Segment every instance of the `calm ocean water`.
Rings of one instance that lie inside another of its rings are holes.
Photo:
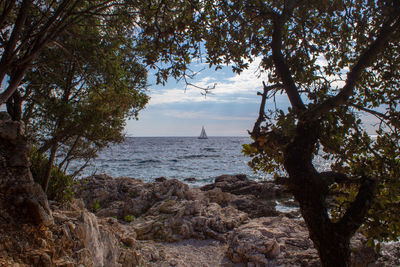
[[[82,176],[87,176],[95,173],[100,174],[105,173],[114,177],[125,176],[141,179],[145,181],[152,181],[156,178],[163,176],[169,178],[176,178],[180,180],[187,178],[194,177],[197,181],[191,185],[198,186],[213,182],[216,177],[223,174],[246,174],[250,179],[257,180],[267,179],[272,178],[262,173],[255,174],[247,163],[251,159],[241,153],[242,145],[251,142],[250,137],[211,137],[201,140],[196,137],[128,137],[123,143],[113,145],[101,152],[97,158],[83,171]]]

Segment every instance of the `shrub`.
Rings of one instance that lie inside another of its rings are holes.
[[[73,195],[73,191],[72,187],[74,183],[74,179],[70,176],[66,174],[55,166],[53,166],[51,171],[51,175],[48,186],[47,195],[48,199],[57,201],[62,204],[68,203],[71,199]],[[31,171],[34,181],[44,187],[44,179],[46,171],[48,160],[45,154],[39,153],[36,148],[34,148],[31,157]]]
[[[132,222],[134,220],[134,216],[130,215],[126,215],[125,217],[124,215],[124,220],[127,222]]]

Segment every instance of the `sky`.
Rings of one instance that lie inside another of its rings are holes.
[[[151,98],[145,109],[139,112],[139,120],[128,120],[125,130],[127,136],[199,136],[203,125],[208,136],[248,136],[248,130],[252,129],[257,118],[261,97],[257,96],[257,92],[262,90],[262,82],[267,80],[266,73],[260,73],[258,67],[261,59],[259,58],[250,64],[248,69],[244,70],[240,75],[232,72],[231,67],[227,66],[219,70],[209,69],[206,64],[199,63],[191,66],[195,70],[201,70],[191,82],[196,85],[205,88],[216,84],[215,89],[205,97],[200,89],[193,87],[188,87],[185,91],[186,84],[182,81],[178,82],[171,78],[165,86],[156,85],[154,75],[149,73],[149,81],[148,94]],[[375,134],[376,119],[371,116],[363,116],[362,118],[370,134]],[[276,96],[276,106],[285,111],[290,104],[285,94]],[[275,104],[270,98],[266,104],[266,108],[273,109]],[[1,106],[0,110],[5,109]]]
[[[267,80],[267,73],[259,73],[259,65],[262,57],[258,57],[240,75],[232,72],[230,65],[219,70],[209,69],[208,65],[200,63],[190,65],[193,70],[202,70],[190,82],[200,87],[206,88],[215,84],[215,89],[205,97],[200,89],[193,87],[189,87],[185,90],[186,85],[184,81],[178,82],[171,78],[165,86],[156,85],[154,77],[149,72],[149,83],[148,94],[151,98],[145,109],[139,113],[139,120],[131,120],[127,122],[126,131],[127,136],[199,136],[203,125],[208,136],[249,136],[248,131],[252,129],[257,118],[261,99],[257,92],[262,92],[262,82]],[[277,108],[286,110],[290,103],[285,94],[281,95],[277,94],[275,101],[268,99],[266,103],[266,109],[274,109],[275,103]],[[377,119],[370,115],[360,114],[369,134],[376,134]],[[317,63],[321,65],[327,64],[324,59],[319,59]],[[337,86],[342,87],[345,83],[338,81]]]
[[[206,65],[198,64],[194,67],[201,70],[191,82],[196,85],[204,88],[216,84],[215,89],[205,97],[200,89],[193,87],[189,87],[185,90],[186,84],[182,81],[178,82],[172,79],[164,86],[155,84],[154,80],[149,73],[149,94],[151,98],[146,108],[139,113],[139,120],[131,120],[127,122],[126,132],[127,136],[199,136],[202,126],[204,126],[208,136],[248,136],[247,130],[251,130],[257,118],[261,97],[257,95],[257,91],[262,91],[262,82],[267,74],[260,74],[258,70],[259,59],[251,63],[248,69],[239,75],[231,71],[231,67],[225,67],[221,70],[208,69]],[[283,108],[289,104],[285,96],[278,98],[277,104]],[[268,101],[267,105],[273,105],[273,101]]]

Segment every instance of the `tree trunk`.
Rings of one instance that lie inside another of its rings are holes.
[[[324,240],[320,243],[317,249],[319,253],[320,261],[321,259],[322,266],[327,267],[334,267],[341,266],[346,267],[351,265],[350,237],[346,237],[338,239],[331,239],[330,240],[331,236],[326,236]],[[340,233],[332,233],[332,235],[336,235]]]
[[[46,168],[46,171],[43,184],[43,191],[47,193],[49,183],[51,176],[51,172],[53,165],[57,149],[57,144],[54,144],[51,146],[50,155]]]
[[[13,121],[20,121],[22,118],[22,98],[19,92],[17,91],[15,91],[13,95],[8,99],[6,104],[7,110],[7,111],[10,115]]]
[[[311,240],[313,241],[315,247],[318,251],[322,265],[328,267],[335,267],[339,266],[343,267],[350,266],[350,256],[351,252],[349,246],[352,233],[347,231],[343,232],[337,225],[330,220],[328,210],[325,203],[325,199],[328,192],[328,186],[322,176],[315,169],[312,163],[313,153],[318,136],[318,123],[311,123],[303,124],[299,123],[297,127],[297,134],[293,142],[289,144],[285,152],[285,168],[289,175],[291,185],[291,189],[295,198],[299,203],[301,212],[309,230]]]
[[[350,266],[350,258],[351,254],[350,247],[350,240],[353,234],[346,231],[342,231],[338,226],[329,219],[328,211],[324,205],[324,202],[320,202],[320,204],[316,204],[311,201],[316,200],[313,196],[321,197],[320,191],[316,191],[310,195],[308,200],[303,198],[299,201],[302,215],[308,227],[311,240],[313,241],[315,247],[318,251],[322,266],[329,267],[344,266],[342,267]]]
[[[311,240],[318,251],[322,265],[328,267],[345,266],[350,266],[351,260],[350,239],[355,233],[364,221],[375,195],[376,181],[368,176],[362,175],[361,184],[355,199],[349,206],[342,217],[336,222],[331,221],[325,200],[329,191],[329,187],[332,182],[323,174],[317,172],[314,167],[312,162],[315,146],[318,139],[319,125],[318,121],[307,122],[299,122],[296,131],[296,135],[292,142],[286,147],[284,154],[284,166],[289,175],[291,190],[295,198],[300,203],[300,210],[309,230]],[[343,174],[338,174],[337,177],[342,179],[347,176]]]

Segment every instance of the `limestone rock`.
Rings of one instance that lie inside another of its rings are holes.
[[[1,111],[0,114],[0,123],[5,121],[9,121],[11,120],[11,116],[7,113],[9,112],[3,111]]]
[[[29,160],[29,156],[31,152],[31,146],[26,140],[23,135],[23,130],[24,126],[23,122],[17,122],[8,120],[7,116],[2,113],[0,123],[0,195],[2,199],[2,204],[8,211],[8,215],[18,218],[20,222],[28,222],[37,225],[50,226],[53,222],[51,212],[48,205],[47,197],[39,185],[34,182],[29,168],[30,164]]]
[[[248,223],[241,226],[235,229],[229,238],[228,242],[229,246],[228,251],[228,257],[234,262],[240,262],[255,266],[309,266],[318,265],[319,259],[316,250],[312,248],[312,243],[308,237],[308,233],[305,227],[299,223],[282,216],[283,217],[273,217],[253,219]]]
[[[139,180],[131,178],[116,178],[101,176],[94,176],[83,180],[76,190],[76,197],[82,197],[88,209],[93,206],[93,200],[98,201],[98,208],[95,212],[100,216],[116,216],[122,220],[127,215],[134,216],[134,227],[138,239],[147,240],[177,241],[187,238],[214,238],[224,241],[226,233],[247,220],[247,214],[236,209],[229,205],[222,207],[216,203],[210,202],[206,195],[201,190],[190,188],[185,184],[175,179],[161,181],[153,183],[144,183]],[[226,193],[218,192],[223,195]]]
[[[198,239],[213,238],[219,240],[224,240],[226,233],[244,222],[248,218],[246,214],[230,207],[221,208],[217,203],[202,204],[198,201],[176,201],[172,200],[164,203],[158,203],[151,208],[147,213],[137,219],[134,226],[138,239],[169,241],[167,242],[177,241],[189,238],[200,238]]]
[[[221,187],[215,187],[211,189],[204,192],[206,197],[212,202],[215,202],[224,207],[225,206],[229,205],[239,210],[247,213],[250,218],[254,218],[266,216],[277,216],[279,213],[276,211],[275,206],[276,205],[275,201],[268,201],[260,199],[253,195],[237,195],[222,191]]]
[[[15,141],[19,135],[20,136],[23,133],[22,128],[23,123],[15,121],[4,121],[0,123],[0,138],[5,139],[12,141]]]
[[[392,242],[384,243],[381,245],[381,249],[379,257],[376,262],[375,261],[376,266],[400,266],[400,242],[398,241],[396,242]]]
[[[243,174],[239,174],[237,175],[224,175],[218,176],[213,184],[206,185],[200,188],[201,190],[206,191],[216,188],[220,188],[224,192],[228,192],[237,195],[252,195],[257,198],[267,200],[290,196],[288,190],[283,187],[272,182],[258,182],[250,180]]]
[[[30,166],[30,162],[29,158],[32,150],[32,146],[29,144],[22,141],[22,142],[17,143],[14,147],[14,149],[12,155],[10,155],[9,163],[10,167],[24,167],[29,168]]]
[[[169,180],[147,184],[135,179],[107,179],[103,177],[82,180],[82,196],[89,198],[90,194],[89,188],[102,202],[96,213],[100,215],[103,210],[117,210],[116,214],[130,208],[131,203],[124,205],[124,198],[141,200],[146,209],[129,223],[112,217],[98,217],[86,210],[85,205],[92,202],[88,200],[73,200],[67,209],[54,202],[50,202],[54,221],[52,225],[39,227],[24,223],[19,225],[16,217],[8,216],[3,202],[0,202],[0,265],[9,266],[91,266],[95,267],[112,266],[119,267],[128,266],[146,266],[150,267],[167,266],[259,266],[319,266],[319,258],[308,236],[308,232],[303,221],[280,216],[249,219],[247,213],[238,210],[232,203],[246,195],[234,195],[217,188],[206,192],[188,187],[176,180]],[[365,242],[359,234],[352,240],[353,262],[356,266],[399,266],[399,246],[394,244],[384,244],[380,255],[365,248]],[[162,190],[156,184],[166,186]],[[111,195],[119,191],[122,195]],[[250,204],[254,199],[248,198]],[[34,189],[26,194],[31,195]]]

